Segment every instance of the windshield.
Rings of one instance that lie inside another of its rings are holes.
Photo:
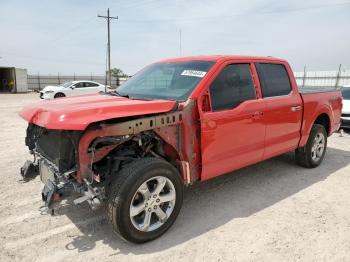
[[[147,67],[142,70],[118,88],[117,92],[122,96],[127,96],[131,98],[144,99],[162,99],[182,101],[186,100],[198,84],[203,78],[213,65],[214,61],[199,61],[182,62],[160,63],[154,64]]]
[[[66,88],[72,85],[74,83],[71,81],[69,82],[67,82],[61,85],[62,86]]]
[[[341,90],[342,95],[343,99],[348,100],[350,100],[350,87],[343,87]]]

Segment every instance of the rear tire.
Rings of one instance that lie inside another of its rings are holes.
[[[307,142],[305,146],[301,148],[296,149],[295,154],[297,164],[304,167],[309,168],[313,168],[318,166],[322,163],[324,156],[326,152],[327,144],[327,133],[324,125],[314,124],[312,128]]]
[[[65,97],[65,94],[61,93],[58,93],[54,95],[55,100],[56,98],[60,98]]]
[[[115,233],[116,233],[126,240],[135,243],[143,243],[154,239],[162,235],[169,229],[176,219],[181,209],[183,198],[183,184],[178,170],[166,161],[156,158],[144,158],[136,160],[122,168],[122,170],[115,174],[115,178],[110,187],[107,205],[107,215]]]

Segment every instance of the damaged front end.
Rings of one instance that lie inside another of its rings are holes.
[[[33,156],[34,160],[33,161],[27,160],[21,169],[21,174],[24,181],[27,182],[39,176],[44,185],[42,192],[42,200],[44,201],[47,208],[52,209],[55,203],[59,202],[73,193],[74,191],[80,194],[85,191],[81,184],[75,181],[74,176],[77,170],[76,161],[76,156],[75,147],[76,149],[82,132],[78,131],[71,131],[49,130],[33,124],[29,124],[25,141],[26,145]]]
[[[98,208],[107,198],[109,186],[113,178],[123,166],[138,158],[147,157],[157,157],[164,158],[178,168],[185,179],[185,184],[191,183],[194,179],[188,163],[182,153],[183,144],[187,142],[183,138],[180,144],[181,130],[181,124],[183,120],[183,111],[169,113],[119,122],[105,122],[92,125],[85,131],[61,130],[49,130],[34,124],[29,124],[27,131],[26,144],[34,157],[33,162],[27,161],[21,169],[21,173],[25,181],[29,181],[39,175],[44,187],[42,193],[42,198],[47,208],[53,209],[58,202],[75,193],[79,194],[73,203],[78,204],[87,201],[92,209]]]

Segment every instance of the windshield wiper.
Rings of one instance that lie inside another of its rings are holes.
[[[113,90],[115,91],[111,91],[113,92],[119,96],[122,97],[129,98],[129,95],[125,94],[127,95],[124,95],[120,94],[117,90]]]
[[[102,93],[110,95],[115,95],[121,97],[129,98],[129,95],[123,95],[121,94],[116,90],[113,91],[105,92],[102,91]]]

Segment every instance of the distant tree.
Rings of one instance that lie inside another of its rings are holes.
[[[111,75],[114,77],[127,77],[128,75],[123,72],[124,71],[118,68],[114,68],[112,69],[111,70]]]

